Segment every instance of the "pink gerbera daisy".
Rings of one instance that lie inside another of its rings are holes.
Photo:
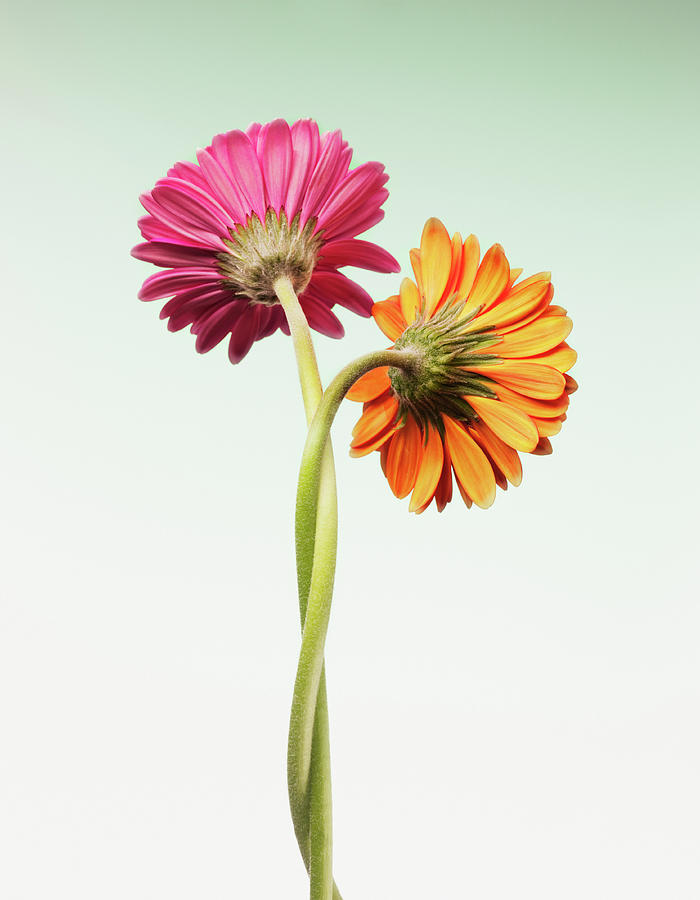
[[[342,337],[345,329],[330,308],[337,304],[369,318],[373,303],[366,291],[337,270],[346,265],[382,272],[396,272],[401,267],[385,249],[356,237],[382,219],[387,177],[382,164],[371,161],[350,170],[352,151],[338,130],[320,135],[317,123],[302,119],[290,125],[279,119],[218,135],[206,149],[197,152],[198,163],[179,162],[140,199],[148,214],[138,222],[145,242],[133,248],[132,256],[166,268],[146,279],[138,296],[146,301],[170,298],[160,312],[172,332],[190,325],[199,353],[207,352],[228,336],[230,361],[237,364],[258,340],[280,330],[290,333],[272,284],[283,275],[290,278],[311,327],[327,336]]]

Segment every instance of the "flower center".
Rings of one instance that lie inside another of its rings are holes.
[[[399,402],[401,416],[410,413],[419,421],[442,428],[442,415],[446,414],[455,420],[467,423],[475,421],[478,417],[468,402],[468,395],[495,398],[491,379],[471,371],[468,367],[498,362],[499,356],[482,352],[499,340],[490,329],[467,331],[467,327],[479,310],[468,316],[463,314],[463,303],[443,307],[427,320],[422,312],[394,344],[397,350],[415,349],[417,358],[415,366],[409,369],[390,368],[388,372],[392,388]]]
[[[231,239],[223,239],[229,250],[218,254],[218,268],[228,287],[236,294],[247,298],[251,304],[276,305],[278,301],[273,288],[274,283],[280,276],[288,276],[298,295],[307,287],[317,260],[322,241],[320,234],[313,234],[317,219],[309,219],[303,229],[299,228],[300,213],[289,224],[284,208],[280,212],[279,218],[271,208],[266,213],[264,224],[254,213],[246,222],[230,230]]]

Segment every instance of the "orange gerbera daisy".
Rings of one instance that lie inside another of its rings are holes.
[[[552,452],[550,437],[560,431],[576,381],[566,374],[576,360],[576,352],[565,342],[573,324],[562,307],[552,305],[553,289],[549,273],[540,273],[518,282],[522,269],[511,269],[502,247],[495,243],[480,260],[479,240],[472,234],[463,242],[458,232],[451,239],[443,223],[431,217],[423,229],[420,248],[409,251],[416,282],[405,277],[399,294],[374,305],[371,313],[382,330],[401,350],[416,349],[416,365],[410,370],[386,367],[372,370],[357,381],[346,396],[365,405],[353,433],[351,455],[357,457],[380,450],[382,467],[394,495],[402,499],[412,492],[409,511],[422,513],[434,499],[439,512],[452,498],[453,471],[460,492],[467,506],[489,507],[495,499],[496,486],[518,485],[523,477],[519,451],[542,455]]]

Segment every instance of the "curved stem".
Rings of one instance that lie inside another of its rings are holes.
[[[329,730],[325,674],[322,669],[317,695],[312,744],[314,751],[308,778],[309,790],[299,794],[289,782],[290,805],[295,833],[302,857],[312,882],[326,885],[332,878],[331,788]],[[294,346],[306,417],[309,425],[321,400],[323,392],[309,327],[290,280],[283,276],[274,285],[275,292],[285,312]],[[296,544],[297,577],[301,624],[303,630],[315,547],[316,529],[324,531],[330,526],[325,520],[326,514],[330,514],[332,522],[337,522],[335,475],[332,450],[329,442],[323,456],[321,482],[326,504],[317,517],[315,504],[304,534],[297,532]],[[337,887],[333,884],[333,900],[343,900]],[[319,816],[319,808],[326,812]]]
[[[354,361],[344,368],[329,385],[316,412],[308,434],[301,463],[297,494],[296,525],[297,542],[317,520],[327,522],[329,527],[317,530],[307,606],[291,711],[288,753],[288,775],[291,795],[302,796],[310,795],[312,900],[326,900],[328,893],[314,893],[314,860],[325,851],[321,838],[317,844],[314,837],[316,820],[330,813],[330,797],[318,792],[314,777],[317,698],[323,675],[323,655],[330,613],[336,560],[337,518],[334,510],[327,509],[323,488],[323,463],[329,442],[330,428],[344,396],[359,377],[374,368],[387,365],[411,369],[420,357],[415,350],[400,351],[392,349],[369,354]]]

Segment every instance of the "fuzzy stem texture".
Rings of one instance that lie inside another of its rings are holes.
[[[309,590],[291,712],[288,751],[288,774],[291,796],[310,797],[311,843],[311,900],[326,900],[330,897],[320,880],[314,881],[316,866],[323,872],[323,861],[330,852],[330,829],[321,828],[321,822],[330,817],[330,794],[316,785],[316,758],[322,747],[317,747],[320,692],[323,682],[323,655],[330,614],[337,551],[337,508],[324,491],[325,461],[330,443],[330,429],[343,397],[359,377],[374,368],[387,365],[399,368],[413,368],[419,358],[417,350],[381,350],[360,358],[344,368],[332,382],[323,396],[310,427],[301,463],[297,494],[296,517],[297,548],[314,525],[316,536]],[[322,521],[326,527],[318,527]]]
[[[311,900],[343,900],[332,878],[332,817],[329,728],[325,671],[322,665],[318,686],[312,730],[312,752],[304,788],[300,790],[292,774],[297,767],[289,763],[289,800],[295,832],[302,857],[310,877]],[[337,532],[337,505],[335,475],[332,448],[328,442],[322,457],[318,512],[315,503],[307,521],[307,531],[296,533],[296,550],[298,591],[302,631],[305,621],[317,531],[332,534],[335,543]],[[274,290],[285,312],[294,346],[307,423],[310,424],[323,395],[323,391],[308,323],[300,306],[290,279],[283,277],[274,282]]]

